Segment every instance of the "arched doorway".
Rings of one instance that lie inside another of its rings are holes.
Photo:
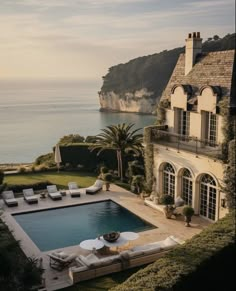
[[[192,206],[192,199],[193,185],[191,172],[187,169],[186,168],[183,170],[182,177],[182,198],[185,202],[186,205]]]
[[[175,196],[175,171],[172,165],[168,163],[167,162],[164,166],[163,171],[163,194],[170,195],[174,198]]]
[[[216,216],[216,198],[217,188],[216,183],[213,177],[208,174],[205,174],[201,177],[200,182],[200,215],[201,215],[209,219],[214,221]]]

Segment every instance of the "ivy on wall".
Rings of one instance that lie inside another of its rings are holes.
[[[145,166],[146,180],[147,190],[150,194],[152,190],[153,178],[153,169],[154,163],[153,148],[153,144],[151,144],[151,132],[153,127],[151,126],[147,127],[146,126],[144,133],[144,142],[146,146],[145,145],[144,158]]]

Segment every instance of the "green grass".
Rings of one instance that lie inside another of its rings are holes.
[[[96,179],[96,175],[92,173],[72,172],[45,172],[41,173],[29,173],[19,174],[9,175],[5,175],[4,179],[4,183],[11,184],[31,184],[47,180],[54,184],[56,184],[59,189],[68,188],[68,182],[77,182],[78,186],[81,188],[87,187],[92,185]]]

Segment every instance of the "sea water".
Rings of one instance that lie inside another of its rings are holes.
[[[102,84],[96,81],[24,81],[14,81],[0,81],[0,163],[17,163],[32,162],[40,155],[52,152],[52,148],[59,140],[62,136],[70,134],[79,134],[85,137],[91,135],[95,135],[108,125],[122,123],[134,123],[136,128],[142,128],[155,122],[155,117],[153,116],[128,113],[115,113],[99,112],[99,106],[98,92]]]

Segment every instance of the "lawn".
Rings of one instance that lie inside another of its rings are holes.
[[[21,174],[5,175],[4,179],[4,183],[11,184],[31,184],[47,180],[51,182],[52,184],[56,184],[59,189],[68,188],[68,182],[77,182],[77,183],[80,188],[84,188],[92,185],[96,179],[96,175],[92,173],[78,172],[45,172],[41,173],[25,173]]]

